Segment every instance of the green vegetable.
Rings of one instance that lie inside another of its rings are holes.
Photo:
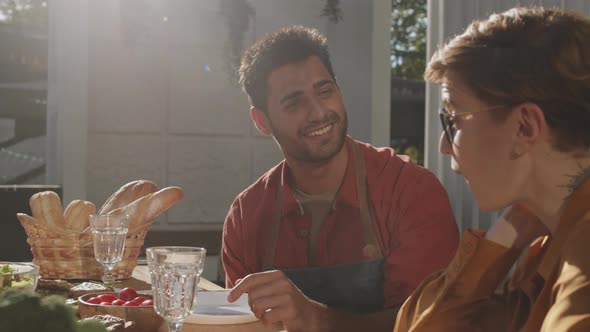
[[[22,275],[13,275],[16,271],[16,269],[12,268],[7,264],[0,266],[0,291],[9,288],[26,288],[32,286],[32,282],[30,276],[26,274]]]
[[[9,264],[5,264],[5,265],[0,266],[0,274],[8,274],[16,272],[16,270],[12,268],[11,269]]]
[[[94,323],[90,324],[78,322],[73,308],[65,304],[65,298],[58,296],[49,296],[42,299],[39,296],[23,290],[15,289],[9,289],[0,294],[0,330],[4,331],[19,332],[28,332],[32,331],[43,332],[106,332],[106,328],[99,323],[100,326]]]
[[[0,291],[1,291],[6,288],[10,288],[12,286],[12,282],[13,276],[9,274],[11,274],[17,271],[16,270],[12,268],[7,264],[4,265],[0,266]]]

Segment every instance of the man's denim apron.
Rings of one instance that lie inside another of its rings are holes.
[[[314,300],[336,309],[358,313],[368,313],[382,310],[384,303],[384,259],[373,229],[368,202],[366,171],[364,159],[361,155],[357,143],[348,137],[351,143],[354,161],[357,193],[364,239],[363,255],[368,260],[359,262],[326,267],[312,267],[282,270],[286,275],[305,295]],[[279,181],[272,226],[271,235],[267,245],[267,250],[264,265],[264,271],[273,269],[275,253],[281,219],[281,209],[282,193],[281,182]],[[311,239],[315,240],[319,225],[312,225]]]

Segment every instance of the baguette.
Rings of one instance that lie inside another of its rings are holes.
[[[31,209],[34,217],[43,222],[50,228],[61,229],[65,229],[65,222],[61,200],[55,192],[51,191],[47,191],[43,192],[37,193],[31,197],[30,202]]]
[[[130,232],[140,226],[151,221],[171,207],[181,199],[183,198],[184,194],[182,189],[178,187],[167,187],[157,192],[146,195],[125,206],[111,212],[108,214],[123,215],[128,215],[130,219],[129,226],[129,232]]]
[[[22,224],[35,224],[39,223],[39,220],[36,218],[23,213],[17,213],[17,217]]]
[[[40,198],[40,193],[35,193],[37,194],[32,195],[30,199],[29,204],[31,209],[32,215],[35,218],[39,221],[46,224],[45,220],[41,220],[42,216],[42,212]]]
[[[30,225],[34,224],[39,225],[43,228],[48,229],[48,228],[47,224],[41,221],[37,218],[21,213],[17,213],[17,217],[27,233],[28,237],[29,235],[28,230],[30,229],[24,225]],[[64,229],[58,228],[60,229],[52,228],[51,227],[51,231],[62,235],[68,235],[69,233]],[[33,235],[36,236],[38,235]]]
[[[73,200],[67,207],[64,211],[65,224],[67,229],[78,232],[83,232],[89,225],[89,215],[96,213],[96,208],[94,204],[88,201],[80,200]]]
[[[144,196],[153,193],[157,191],[157,187],[155,183],[147,180],[138,180],[126,184],[113,194],[107,200],[98,211],[98,214],[107,214],[115,210],[127,205]]]

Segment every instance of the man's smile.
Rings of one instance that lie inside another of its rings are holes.
[[[330,132],[334,126],[332,123],[317,129],[312,130],[314,131],[308,131],[308,132],[304,134],[304,136],[313,137],[321,136],[326,134]]]

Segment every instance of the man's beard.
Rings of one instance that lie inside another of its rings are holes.
[[[303,140],[303,133],[307,127],[298,132],[298,136],[295,140],[278,133],[270,122],[275,140],[279,145],[285,156],[289,156],[298,161],[310,163],[323,163],[330,160],[341,151],[345,142],[348,122],[346,112],[344,112],[342,120],[338,114],[333,113],[324,119],[310,125],[314,127],[320,127],[324,124],[333,123],[334,128],[331,130],[336,130],[335,137],[336,141],[327,140],[325,149],[320,148],[314,151],[298,140]]]

